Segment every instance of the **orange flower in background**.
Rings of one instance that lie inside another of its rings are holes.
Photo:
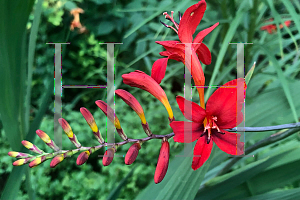
[[[80,8],[74,8],[76,9],[72,9],[70,12],[72,16],[73,14],[74,18],[72,22],[71,21],[70,30],[72,30],[73,32],[74,28],[78,28],[79,29],[78,31],[79,33],[83,33],[86,32],[86,27],[81,25],[79,14],[85,13],[84,12],[84,10]]]
[[[272,24],[268,25],[266,25],[261,27],[261,30],[265,30],[270,34],[274,33],[278,30],[277,29],[276,25]],[[291,22],[291,20],[288,20],[283,23],[288,27],[290,26]],[[275,19],[272,18],[268,20],[267,21],[267,22],[271,22]],[[283,24],[280,24],[279,27],[281,29],[283,28]]]

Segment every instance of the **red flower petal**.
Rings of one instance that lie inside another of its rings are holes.
[[[156,43],[161,45],[166,49],[168,53],[162,53],[164,54],[163,56],[167,55],[168,56],[175,56],[169,59],[172,59],[177,58],[174,60],[179,60],[183,62],[184,62],[184,60],[185,54],[184,56],[185,48],[185,44],[183,44],[179,41],[156,41]]]
[[[231,133],[227,131],[221,130],[226,134],[221,134],[214,131],[213,136],[212,134],[212,139],[221,150],[229,154],[234,155],[240,155],[244,153],[244,143],[240,141],[240,136],[242,135],[235,133]]]
[[[170,123],[171,128],[172,128],[175,135],[173,138],[175,142],[186,143],[194,142],[194,141],[198,139],[203,132],[204,130],[203,124],[191,122],[177,121],[172,121],[174,122]]]
[[[216,90],[211,96],[208,100],[206,106],[206,114],[217,117],[217,124],[219,128],[224,129],[236,127],[238,125],[237,122],[241,123],[243,115],[240,114],[244,102],[245,92],[247,87],[245,83],[243,78],[239,78],[228,82]],[[239,95],[237,99],[237,85],[238,83]]]
[[[207,65],[211,64],[211,53],[207,46],[203,43],[198,47],[198,48],[196,52],[198,55],[199,60],[202,62],[203,62],[203,64]]]
[[[176,100],[178,104],[179,108],[185,117],[187,119],[194,122],[202,123],[205,117],[206,117],[206,113],[204,109],[197,104],[191,101],[187,100],[181,96],[177,96],[176,99]],[[187,109],[185,112],[185,108]]]
[[[130,87],[137,87],[144,90],[148,92],[158,99],[165,107],[168,112],[170,120],[174,118],[172,110],[166,95],[164,91],[158,83],[151,77],[142,71],[137,70],[128,74],[124,74],[122,75],[123,81],[125,84],[132,86]]]
[[[175,53],[172,53],[168,51],[165,51],[158,53],[162,56],[168,56],[168,59],[172,59],[178,61],[178,62],[182,62],[182,58],[179,54]]]
[[[120,122],[113,109],[103,101],[102,100],[99,100],[95,101],[96,104],[108,118],[114,125],[117,129],[121,129],[121,127]]]
[[[166,142],[163,142],[161,147],[159,156],[155,172],[154,179],[154,180],[156,184],[161,182],[165,176],[168,168],[169,160],[169,150],[170,150],[169,146],[169,142],[168,141],[164,141]]]
[[[163,58],[156,60],[153,65],[152,68],[151,73],[151,77],[159,84],[160,84],[162,79],[164,78],[167,66],[168,58]]]
[[[202,43],[203,40],[206,35],[207,35],[219,25],[219,22],[216,23],[212,26],[203,30],[198,33],[193,42],[194,43]],[[196,50],[197,50],[200,45],[201,44],[194,44],[195,51]]]
[[[128,105],[138,114],[143,124],[145,124],[147,123],[146,120],[142,106],[140,104],[136,98],[130,93],[125,90],[119,89],[115,91],[115,95],[116,94]]]
[[[179,38],[182,43],[191,43],[193,40],[193,33],[194,35],[196,29],[202,18],[206,9],[206,2],[203,0],[202,0],[188,8],[184,13],[180,22],[179,27],[178,34]]]
[[[193,170],[197,170],[199,168],[206,162],[209,157],[213,146],[213,142],[211,140],[209,144],[207,144],[207,136],[205,133],[205,135],[199,138],[194,148],[194,155],[192,163],[192,168]]]

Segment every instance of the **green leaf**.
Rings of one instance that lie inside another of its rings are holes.
[[[1,89],[0,102],[0,109],[1,119],[6,136],[10,145],[13,150],[18,151],[21,149],[21,140],[24,139],[26,132],[25,127],[24,106],[25,96],[26,56],[26,42],[25,38],[26,24],[34,2],[34,0],[16,0],[14,1],[0,1],[0,44],[1,48],[0,55],[1,64],[0,71],[0,85]],[[16,199],[20,185],[22,176],[24,172],[24,166],[17,169],[13,169],[13,173],[8,180],[2,193],[1,199]]]
[[[221,196],[225,193],[236,187],[242,183],[246,182],[248,180],[261,172],[265,169],[271,164],[277,161],[286,155],[283,152],[282,154],[274,156],[270,158],[270,157],[265,158],[249,164],[232,172],[219,177],[214,178],[206,183],[203,188],[199,190],[195,199],[213,199]]]
[[[258,195],[256,195],[243,199],[246,200],[264,200],[268,199],[277,200],[283,200],[281,199],[287,200],[291,200],[300,199],[300,188],[295,188],[293,189],[285,189],[277,191],[273,191]]]
[[[69,11],[73,10],[73,9],[77,8],[77,5],[72,1],[67,1],[64,5],[65,9]]]
[[[256,63],[255,61],[253,65],[246,75],[245,78],[246,85],[248,85],[253,73],[255,68]]]
[[[98,29],[97,33],[99,36],[108,34],[113,31],[115,27],[113,23],[108,21],[101,21],[99,25],[98,24]]]
[[[230,24],[230,27],[227,33],[223,42],[217,58],[216,64],[215,64],[213,73],[209,83],[209,85],[214,85],[214,83],[216,76],[219,73],[219,69],[225,56],[225,54],[229,44],[231,41],[235,33],[244,13],[245,12],[241,11],[237,13],[235,17]],[[205,101],[207,101],[207,100],[210,95],[212,87],[209,87],[206,92],[205,95]]]
[[[126,184],[128,180],[132,175],[135,169],[135,167],[126,175],[127,176],[123,178],[115,189],[108,195],[107,200],[116,200],[118,197],[122,189]]]
[[[261,50],[263,50],[268,57],[269,59],[272,63],[273,64],[276,71],[281,82],[284,92],[285,95],[288,101],[290,107],[293,114],[293,115],[295,122],[299,122],[296,110],[295,105],[292,98],[289,88],[288,83],[277,60],[275,58],[264,46],[260,46]]]
[[[184,155],[181,154],[177,157],[170,163],[168,171],[163,181],[159,184],[155,184],[154,181],[141,193],[137,197],[138,200],[143,199],[188,199],[192,199],[194,198],[207,171],[213,158],[216,151],[217,146],[214,146],[211,154],[209,159],[205,163],[202,167],[195,171],[191,168],[193,149],[183,151]]]

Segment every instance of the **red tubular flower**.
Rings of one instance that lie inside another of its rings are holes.
[[[147,123],[146,120],[142,106],[140,104],[136,98],[130,93],[125,90],[119,89],[115,91],[115,95],[116,94],[128,105],[137,113],[140,118],[142,123],[145,124]]]
[[[137,113],[141,120],[142,125],[145,132],[149,137],[150,135],[151,137],[152,133],[146,120],[144,112],[142,107],[136,98],[131,94],[125,90],[119,89],[114,92],[128,105]]]
[[[213,144],[211,140],[215,142],[218,147],[223,151],[229,154],[235,155],[239,155],[243,154],[244,143],[239,140],[241,134],[227,132],[224,129],[234,128],[243,121],[243,115],[241,111],[244,101],[244,97],[246,89],[246,85],[243,78],[239,78],[228,82],[214,92],[208,100],[206,106],[206,110],[205,110],[195,103],[189,101],[180,96],[176,98],[179,107],[185,117],[193,122],[174,121],[170,125],[175,133],[174,140],[176,142],[185,143],[197,141],[194,150],[194,156],[192,164],[192,168],[196,170],[203,165],[210,155]],[[190,114],[184,111],[184,107],[185,103],[192,103],[192,108]],[[205,118],[207,122],[204,128],[203,122]],[[238,88],[237,85],[242,86]],[[237,88],[240,90],[238,93]]]
[[[128,139],[125,133],[124,133],[119,120],[117,116],[115,115],[114,110],[103,101],[102,100],[98,100],[95,102],[96,104],[108,118],[114,125],[119,135],[123,140],[127,140]]]
[[[154,178],[155,183],[157,184],[161,182],[165,176],[168,168],[169,160],[169,150],[170,152],[169,142],[167,141],[163,141],[160,151],[160,152],[156,168]]]
[[[129,148],[127,153],[125,157],[125,164],[127,165],[131,165],[136,159],[138,155],[139,151],[141,148],[141,146],[139,142],[135,143]]]
[[[158,99],[165,107],[169,115],[169,118],[170,122],[174,120],[174,118],[172,110],[166,95],[164,91],[156,81],[151,77],[142,71],[137,70],[128,74],[124,74],[122,75],[123,81],[125,84],[132,86],[130,87],[137,87],[144,90],[148,92]]]
[[[193,77],[196,86],[204,86],[205,82],[204,74],[199,60],[208,66],[211,62],[211,54],[209,50],[206,45],[202,42],[205,36],[211,32],[219,23],[217,23],[210,27],[199,32],[193,41],[193,34],[195,33],[196,29],[202,18],[206,9],[206,4],[205,0],[202,0],[188,8],[180,19],[180,25],[173,19],[173,10],[170,17],[166,12],[164,14],[166,19],[170,20],[175,26],[175,28],[167,25],[163,23],[166,27],[171,28],[178,34],[180,41],[156,41],[156,43],[160,44],[167,50],[160,53],[163,56],[167,56],[167,58],[163,58],[158,60],[154,63],[152,68],[151,75],[159,84],[164,77],[168,59],[172,59],[183,62],[187,67],[191,73]],[[202,107],[204,107],[204,92],[203,88],[197,88],[200,96],[200,102]],[[188,61],[185,57],[186,53],[191,56],[191,63],[185,61]],[[190,44],[187,49],[191,52],[186,52],[185,45],[187,45]]]

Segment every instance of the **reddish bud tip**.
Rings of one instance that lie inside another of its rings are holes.
[[[53,168],[57,166],[58,164],[64,160],[64,155],[62,154],[60,155],[58,155],[53,158],[50,164],[50,167]]]
[[[115,150],[114,148],[109,148],[111,149],[108,149],[105,153],[103,157],[103,164],[104,166],[108,166],[112,161],[114,156]]]
[[[135,143],[129,148],[127,153],[125,157],[125,164],[127,165],[131,165],[136,159],[138,155],[139,151],[141,148],[141,146],[139,142]]]
[[[162,144],[160,151],[160,152],[156,168],[154,178],[154,180],[156,184],[161,182],[165,176],[168,168],[169,160],[169,145],[168,141],[164,141]]]
[[[77,158],[77,162],[76,160],[77,165],[82,165],[83,164],[88,160],[90,153],[89,151],[85,151],[81,153],[80,153],[78,157]]]

